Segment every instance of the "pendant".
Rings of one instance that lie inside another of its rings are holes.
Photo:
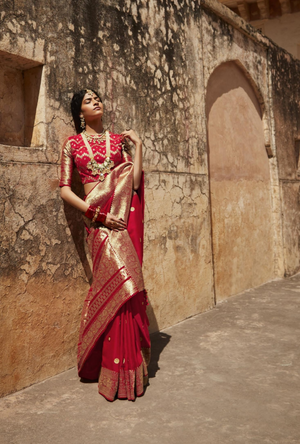
[[[105,177],[105,174],[109,174],[114,166],[114,163],[108,156],[103,163],[104,164],[100,164],[93,158],[88,162],[87,167],[90,171],[91,169],[91,174],[94,176],[99,175],[99,181],[103,181]]]

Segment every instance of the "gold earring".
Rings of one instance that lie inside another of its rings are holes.
[[[85,128],[85,122],[84,117],[80,117],[80,126],[83,131]]]

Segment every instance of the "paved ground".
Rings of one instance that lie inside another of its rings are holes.
[[[230,299],[208,312],[185,321],[153,337],[153,356],[150,372],[150,384],[145,395],[134,402],[122,401],[108,402],[98,394],[96,384],[80,384],[74,369],[0,400],[0,444],[136,444],[193,444],[227,444],[231,443],[252,444],[283,444],[300,443],[300,361],[299,353],[300,333],[300,274],[290,279],[273,282]]]

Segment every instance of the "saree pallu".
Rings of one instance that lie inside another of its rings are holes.
[[[150,358],[150,341],[146,311],[147,299],[141,270],[143,239],[143,195],[132,194],[133,162],[125,162],[118,166],[101,182],[96,185],[86,197],[86,202],[90,205],[100,206],[101,211],[107,211],[124,220],[127,224],[127,231],[112,231],[102,225],[91,224],[87,240],[93,263],[93,282],[83,306],[78,347],[78,373],[80,377],[92,380],[99,378],[99,393],[111,402],[117,398],[132,400],[143,394],[148,376],[147,368]]]

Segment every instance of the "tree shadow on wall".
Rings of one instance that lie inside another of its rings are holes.
[[[166,333],[158,331],[158,324],[150,300],[147,309],[147,314],[149,318],[151,330],[157,330],[150,335],[151,343],[151,360],[148,368],[148,372],[149,378],[154,378],[158,370],[160,370],[159,363],[160,356],[166,346],[167,346],[171,339],[171,336]]]
[[[91,286],[93,278],[91,267],[88,260],[85,246],[86,240],[86,231],[81,212],[75,209],[70,205],[64,201],[64,209],[65,215],[77,253],[82,265],[88,281]],[[73,174],[72,183],[72,191],[82,199],[84,198],[84,190],[78,173],[76,169]]]

